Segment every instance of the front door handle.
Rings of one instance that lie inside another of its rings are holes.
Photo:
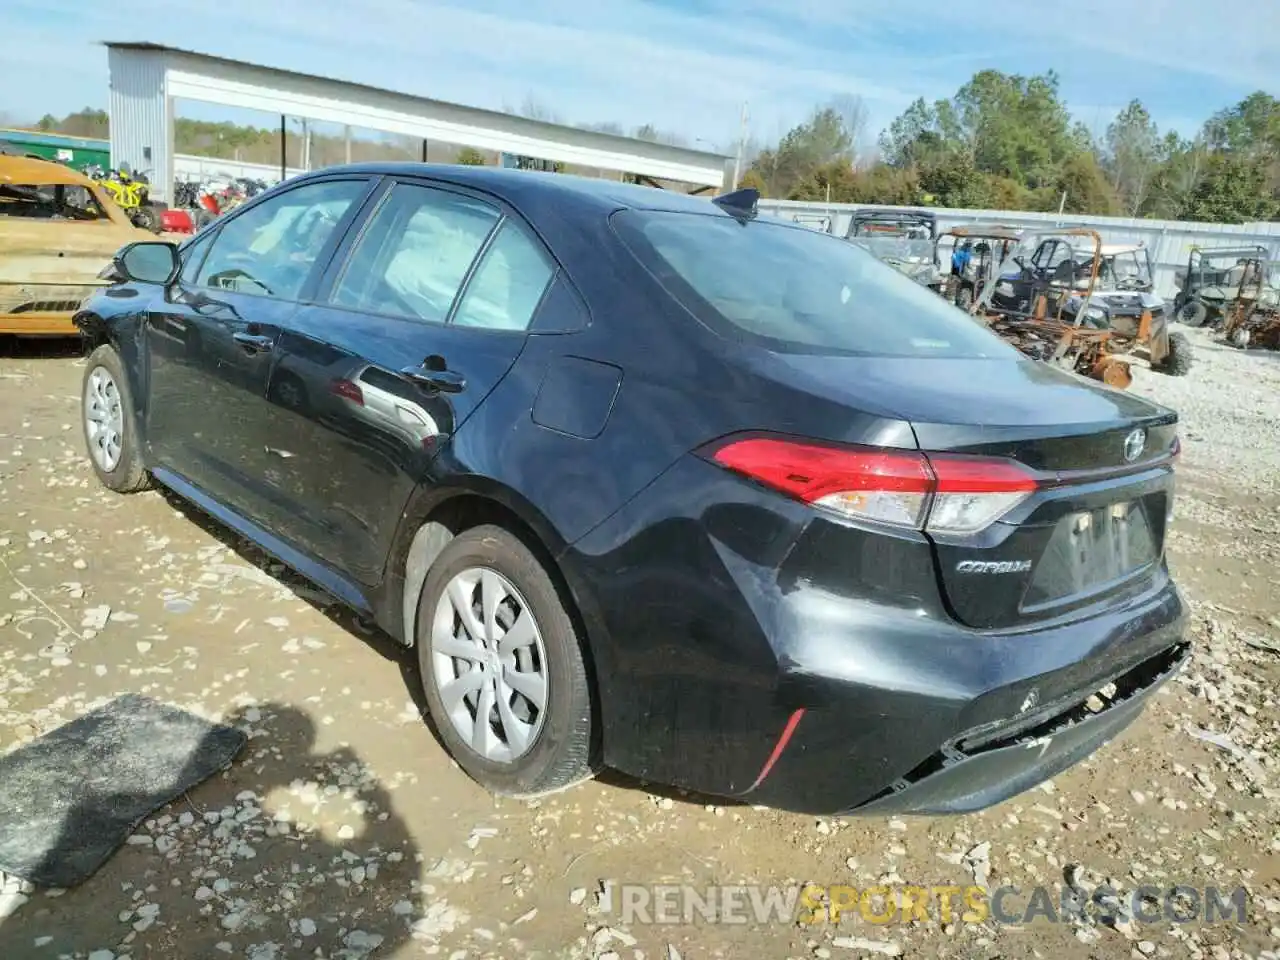
[[[271,350],[274,345],[274,338],[265,335],[242,332],[235,332],[232,339],[250,352],[263,352]]]
[[[466,380],[459,372],[447,370],[433,370],[422,367],[409,367],[402,370],[401,374],[416,383],[429,389],[445,393],[459,393],[465,388]]]

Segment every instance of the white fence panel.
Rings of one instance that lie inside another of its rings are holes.
[[[1107,243],[1143,243],[1149,250],[1154,268],[1157,291],[1170,300],[1177,292],[1177,272],[1185,269],[1192,246],[1199,246],[1207,249],[1261,245],[1266,247],[1271,258],[1280,259],[1280,223],[1222,224],[1015,211],[975,210],[931,207],[926,209],[937,216],[940,231],[959,224],[978,222],[1007,225],[1019,229],[1048,230],[1069,226],[1082,226],[1096,229]],[[827,204],[819,202],[762,199],[759,205],[761,213],[843,236],[847,230],[854,209],[905,210],[922,208],[880,205]]]

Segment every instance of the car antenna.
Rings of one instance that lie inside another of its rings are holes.
[[[744,223],[757,217],[758,211],[759,192],[756,188],[746,187],[713,198],[712,202],[739,221]]]

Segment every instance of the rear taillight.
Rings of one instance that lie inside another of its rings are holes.
[[[861,447],[835,447],[790,440],[757,437],[729,442],[714,449],[710,458],[719,465],[800,500],[847,517],[946,534],[964,534],[981,530],[1030,495],[1039,486],[1035,476],[1013,461]]]
[[[361,406],[364,404],[363,392],[358,384],[352,381],[344,379],[338,379],[331,383],[329,389],[332,394]]]

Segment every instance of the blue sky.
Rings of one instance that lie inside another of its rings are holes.
[[[947,97],[976,70],[989,67],[1024,74],[1056,69],[1075,116],[1100,133],[1117,109],[1134,96],[1144,101],[1162,127],[1192,133],[1209,113],[1259,88],[1280,94],[1280,60],[1273,49],[1280,32],[1280,5],[1273,0],[1086,0],[981,0],[977,3],[924,0],[422,0],[129,0],[123,5],[95,0],[0,0],[4,55],[0,60],[0,114],[12,122],[106,103],[106,53],[99,40],[144,40],[491,108],[519,104],[531,96],[571,122],[614,120],[629,128],[647,122],[710,146],[733,143],[741,101],[750,101],[752,133],[770,142],[817,103],[848,93],[864,98],[873,136],[915,97]],[[179,102],[178,114],[220,119],[221,109]],[[271,124],[272,118],[225,112],[225,118]]]

